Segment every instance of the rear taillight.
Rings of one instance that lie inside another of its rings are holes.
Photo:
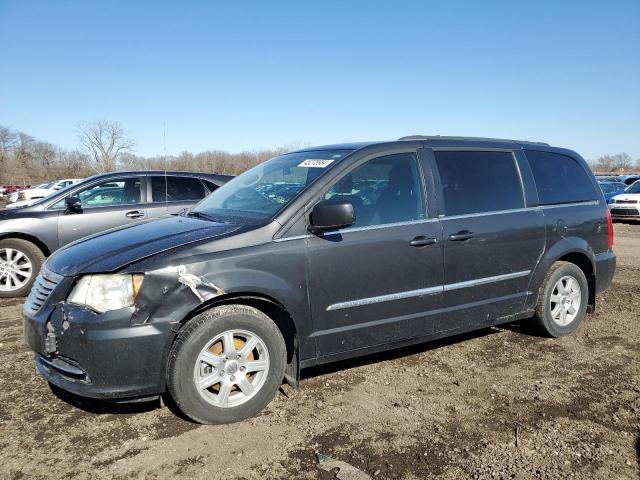
[[[614,232],[612,218],[610,210],[607,207],[606,211],[606,215],[608,231],[608,249],[612,249],[614,242]]]

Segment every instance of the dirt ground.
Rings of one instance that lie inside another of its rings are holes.
[[[35,370],[32,355],[23,342],[20,314],[21,300],[0,301],[0,479],[63,478],[160,478],[328,479],[334,476],[317,469],[316,451],[349,463],[379,479],[463,478],[579,478],[640,478],[640,225],[616,224],[616,250],[620,264],[611,289],[598,299],[598,309],[574,335],[560,339],[539,338],[525,322],[306,371],[299,391],[286,387],[259,417],[235,425],[201,426],[188,422],[156,403],[124,407],[83,401],[53,392]]]

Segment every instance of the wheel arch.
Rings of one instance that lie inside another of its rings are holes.
[[[529,288],[530,295],[526,305],[528,309],[534,308],[537,302],[538,292],[546,274],[553,264],[558,261],[566,261],[574,264],[580,268],[587,278],[588,288],[588,312],[592,313],[595,309],[596,295],[595,268],[595,254],[588,243],[583,239],[574,237],[572,238],[566,238],[558,242],[551,248],[547,251],[538,264],[532,277]]]
[[[6,233],[0,234],[0,240],[15,239],[19,239],[27,241],[37,246],[42,252],[46,257],[50,256],[52,252],[46,244],[38,238],[32,235],[24,233],[16,232]]]
[[[180,322],[180,328],[201,313],[217,306],[233,304],[240,304],[250,306],[259,310],[273,320],[284,337],[287,354],[287,367],[285,373],[285,380],[295,388],[299,385],[299,331],[292,316],[286,307],[280,302],[268,295],[250,292],[243,293],[231,293],[218,296],[200,304],[188,313]]]

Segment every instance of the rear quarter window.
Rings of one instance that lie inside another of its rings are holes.
[[[525,151],[528,160],[535,180],[539,198],[539,204],[544,205],[568,203],[595,200],[599,198],[588,174],[578,161],[568,156],[551,152],[533,151]]]

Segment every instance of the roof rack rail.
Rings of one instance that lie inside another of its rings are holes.
[[[505,142],[523,144],[541,145],[548,146],[550,144],[543,142],[538,142],[507,139],[493,138],[460,136],[420,135],[413,135],[409,136],[405,136],[398,139],[398,141],[421,140],[453,140],[478,141]]]

